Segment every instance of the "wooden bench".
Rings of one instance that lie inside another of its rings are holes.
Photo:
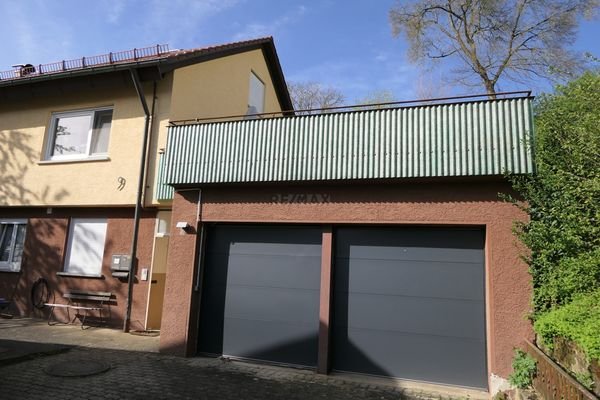
[[[110,302],[113,293],[107,292],[76,290],[71,290],[63,294],[63,297],[68,300],[67,304],[49,303],[44,304],[51,308],[47,324],[52,325],[58,323],[54,315],[55,308],[59,308],[66,309],[68,318],[68,323],[72,323],[79,315],[81,322],[81,328],[84,330],[85,320],[90,317],[89,312],[99,312],[99,320],[101,324],[106,324],[107,320],[104,316],[105,311],[108,311],[108,320],[111,316]],[[70,310],[75,310],[75,315],[71,321]]]

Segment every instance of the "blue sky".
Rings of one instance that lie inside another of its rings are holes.
[[[0,2],[0,13],[3,17],[0,34],[3,38],[0,55],[0,70],[7,70],[15,63],[44,63],[167,42],[171,48],[189,48],[273,35],[287,81],[315,81],[336,87],[344,93],[347,103],[353,103],[377,90],[389,90],[399,100],[478,92],[483,90],[448,87],[441,83],[443,71],[423,71],[406,60],[406,46],[402,39],[393,39],[388,21],[388,11],[395,0],[327,0],[317,1],[273,0],[158,0],[136,1],[116,0],[74,1],[21,0]],[[600,21],[583,22],[576,45],[577,49],[588,51],[600,57]],[[531,88],[536,92],[549,89],[548,84],[536,83]],[[526,87],[506,86],[501,89],[530,89]]]

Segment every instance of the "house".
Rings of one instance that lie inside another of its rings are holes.
[[[525,213],[497,196],[512,191],[505,175],[533,173],[531,94],[513,93],[490,99],[475,96],[404,104],[400,107],[295,116],[271,37],[188,51],[172,51],[163,46],[39,66],[28,64],[0,76],[0,297],[13,298],[20,314],[44,316],[30,301],[40,296],[35,283],[44,278],[55,301],[70,287],[113,292],[112,325],[129,324],[132,329],[161,329],[160,347],[163,352],[186,356],[206,354],[312,368],[321,373],[340,371],[471,388],[492,392],[510,373],[513,350],[533,335],[527,319],[531,282],[512,231],[513,222],[526,220]],[[128,276],[128,256],[133,258],[135,276]]]
[[[206,123],[171,121],[161,165],[161,183],[158,196],[173,197],[164,309],[161,334],[161,351],[182,355],[207,354],[313,368],[324,374],[332,370],[473,388],[493,392],[510,373],[513,350],[533,335],[526,315],[529,309],[530,279],[512,231],[513,223],[527,218],[522,211],[499,198],[498,193],[512,193],[505,174],[529,174],[535,170],[531,151],[533,124],[530,93],[513,93],[493,99],[479,97],[408,103],[396,108]]]
[[[67,302],[61,296],[70,289],[112,292],[111,325],[120,327],[126,318],[131,329],[158,329],[160,325],[168,248],[168,229],[171,218],[171,200],[155,198],[158,168],[157,158],[166,144],[168,120],[289,111],[292,106],[272,38],[252,40],[189,50],[171,50],[162,45],[42,65],[27,64],[13,70],[0,73],[0,297],[13,300],[14,313],[46,317],[49,309],[39,310],[31,302]],[[128,259],[132,255],[135,261],[132,294],[128,289]],[[35,285],[41,277],[46,283],[50,293],[47,297],[43,286]]]

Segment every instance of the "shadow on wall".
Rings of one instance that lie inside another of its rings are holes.
[[[28,316],[38,318],[47,318],[49,310],[47,307],[34,308],[34,302],[43,302],[48,301],[52,303],[67,303],[62,294],[71,289],[100,290],[106,290],[106,282],[102,279],[87,280],[83,281],[79,278],[59,277],[56,273],[63,270],[64,252],[68,227],[68,218],[57,218],[40,217],[29,217],[20,272],[14,273],[4,273],[0,282],[0,296],[13,300],[12,311],[17,315]],[[38,286],[36,291],[33,286],[41,277],[46,281],[49,293],[44,292],[44,286]],[[64,322],[67,317],[63,310],[56,310],[57,318]],[[93,250],[87,242],[82,242],[82,251],[89,251]],[[83,232],[84,236],[92,234]],[[111,244],[107,239],[107,247]],[[114,301],[111,305],[117,305]]]
[[[5,206],[10,204],[26,206],[31,204],[32,200],[38,204],[42,204],[50,202],[59,201],[69,194],[64,188],[52,194],[53,188],[46,185],[39,192],[35,192],[24,186],[23,182],[29,170],[30,165],[34,164],[40,160],[40,149],[34,149],[29,145],[32,135],[19,131],[12,130],[8,131],[0,131],[0,207]]]
[[[31,218],[28,224],[20,273],[1,273],[0,286],[0,296],[8,299],[15,300],[12,311],[22,315],[44,316],[43,312],[34,310],[30,303],[30,294],[32,283],[39,277],[51,277],[45,272],[60,265],[62,253],[62,243],[54,243],[45,239],[56,237],[58,230],[62,229],[64,224],[54,224],[55,220],[48,220]],[[42,189],[38,192],[32,190],[24,185],[25,178],[31,165],[35,164],[40,158],[39,149],[34,149],[29,145],[32,135],[19,131],[12,130],[8,131],[0,131],[0,207],[10,205],[28,206],[32,203],[43,203],[59,201],[69,193],[63,189],[54,193],[52,187],[39,185]],[[31,211],[27,212],[22,209],[8,208],[0,209],[0,218],[27,218],[31,216]]]

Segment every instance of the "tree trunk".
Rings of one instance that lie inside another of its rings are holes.
[[[496,99],[496,92],[494,83],[488,79],[484,79],[484,83],[486,90],[487,93],[491,99]]]

